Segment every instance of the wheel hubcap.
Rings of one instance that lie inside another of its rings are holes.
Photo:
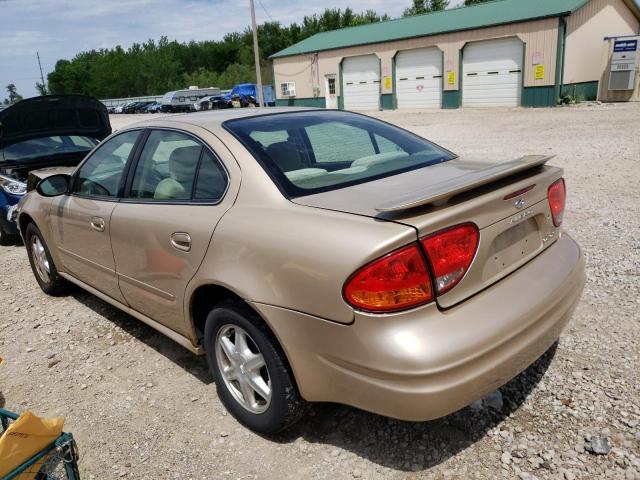
[[[225,325],[219,330],[215,345],[217,361],[224,383],[236,401],[251,413],[263,413],[269,406],[272,393],[270,376],[265,363],[264,358],[251,336],[243,329],[235,325]]]
[[[34,265],[37,273],[41,280],[48,283],[50,280],[50,265],[43,245],[39,238],[34,234],[31,239],[31,251]]]

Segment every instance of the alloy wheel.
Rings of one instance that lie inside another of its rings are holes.
[[[217,363],[222,378],[226,386],[236,401],[247,410],[253,413],[258,414],[265,412],[270,405],[272,393],[271,380],[264,358],[257,345],[248,333],[239,326],[227,324],[219,329],[215,345]]]
[[[50,266],[46,251],[40,239],[36,234],[31,237],[31,253],[36,271],[41,280],[46,283],[50,283]]]

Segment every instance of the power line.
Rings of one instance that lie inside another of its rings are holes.
[[[265,13],[272,22],[274,20],[268,12],[264,5],[262,4],[261,0],[257,0],[258,2],[261,6]]]

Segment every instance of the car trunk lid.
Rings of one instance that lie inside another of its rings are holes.
[[[445,228],[468,222],[474,223],[481,230],[477,253],[465,276],[453,289],[437,298],[438,304],[444,308],[453,306],[498,281],[530,260],[552,244],[559,234],[551,219],[547,196],[548,187],[562,176],[562,170],[544,165],[550,157],[534,156],[500,164],[458,159],[405,173],[329,192],[294,198],[293,202],[311,207],[322,208],[371,217],[383,221],[391,221],[414,227],[419,239]]]

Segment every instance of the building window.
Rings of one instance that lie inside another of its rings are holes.
[[[336,81],[335,77],[328,77],[327,82],[328,80],[328,86],[329,94],[331,95],[335,95],[336,93]]]
[[[284,82],[280,84],[281,91],[281,95],[284,97],[291,97],[296,95],[295,88],[295,82]]]

